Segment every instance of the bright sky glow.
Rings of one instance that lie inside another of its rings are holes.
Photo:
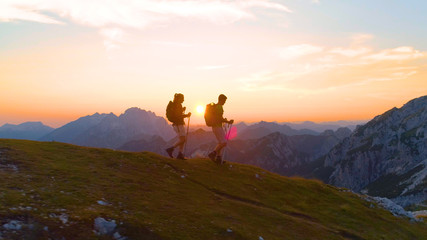
[[[58,127],[79,117],[99,112],[120,114],[130,107],[139,107],[163,116],[168,102],[177,91],[185,95],[184,106],[191,110],[215,101],[220,93],[227,95],[228,99],[224,107],[226,117],[238,121],[324,121],[369,119],[395,106],[399,107],[408,100],[427,94],[427,2],[415,0],[399,1],[350,0],[346,1],[322,0],[172,0],[165,1],[150,0],[1,0],[0,5],[0,124],[39,121],[54,127]],[[203,113],[192,116],[192,123],[203,123]]]
[[[202,106],[200,105],[196,107],[196,112],[200,115],[204,115],[205,108]]]

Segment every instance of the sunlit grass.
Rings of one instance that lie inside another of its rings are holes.
[[[356,239],[420,239],[427,234],[424,223],[412,223],[405,219],[395,217],[389,212],[372,206],[355,195],[321,183],[317,181],[283,177],[252,166],[233,163],[219,166],[206,159],[175,160],[151,153],[137,153],[80,147],[61,143],[12,140],[0,140],[0,148],[7,148],[7,160],[19,167],[17,172],[0,170],[0,219],[25,218],[49,228],[50,236],[64,236],[68,239],[81,239],[96,238],[93,232],[93,221],[97,216],[115,220],[120,224],[117,231],[132,239],[140,239],[142,235],[150,239],[257,239],[260,235],[265,239],[342,239],[346,237]],[[64,213],[69,216],[69,224],[63,224],[56,216]],[[98,204],[99,199],[106,202],[106,206]],[[47,233],[40,233],[43,239]]]

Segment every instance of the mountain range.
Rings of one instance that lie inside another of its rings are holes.
[[[273,133],[259,139],[245,141],[239,140],[231,141],[229,147],[226,151],[227,158],[237,162],[256,165],[268,170],[287,176],[291,176],[298,175],[296,171],[326,154],[337,144],[341,141],[341,135],[335,134],[341,130],[334,132],[332,130],[317,136],[309,135],[298,135],[290,136],[277,132]],[[348,134],[352,132],[347,128]]]
[[[114,113],[106,114],[96,114],[80,118],[55,130],[39,140],[44,141],[56,141],[74,144],[84,146],[110,148],[115,149],[130,141],[143,137],[152,136],[159,136],[165,139],[169,139],[174,136],[174,132],[165,119],[156,115],[152,112],[139,109],[139,108],[128,108],[124,113],[117,117]]]
[[[4,125],[0,127],[0,138],[19,139],[37,140],[46,135],[54,130],[55,129],[45,125],[40,122],[26,122],[18,125],[10,124],[4,124]]]
[[[268,135],[272,133],[278,132],[289,136],[300,135],[318,135],[319,133],[315,131],[308,129],[295,130],[287,125],[284,125],[273,122],[268,122],[262,121],[241,129],[240,125],[239,134],[237,135],[237,139],[256,139],[261,138]]]
[[[306,121],[298,123],[288,122],[281,123],[288,126],[296,130],[307,129],[318,132],[323,132],[327,130],[331,130],[335,131],[339,129],[340,128],[348,128],[353,131],[358,125],[362,125],[369,121],[346,121],[340,120],[342,121],[326,122],[322,122],[321,124],[310,121]]]
[[[320,157],[328,153],[330,149],[340,142],[343,136],[342,131],[347,132],[348,136],[352,131],[345,129],[334,131],[326,131],[319,135],[297,135],[289,136],[279,132],[271,133],[263,137],[256,139],[243,139],[237,138],[228,142],[228,146],[225,150],[224,157],[229,161],[252,164],[283,175],[292,176],[297,168],[315,160]],[[186,153],[191,157],[204,157],[215,148],[216,141],[212,133],[200,129],[190,134],[188,141]],[[171,141],[169,145],[175,141]]]

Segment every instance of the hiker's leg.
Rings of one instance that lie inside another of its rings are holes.
[[[173,154],[174,150],[178,145],[179,147],[180,141],[179,139],[174,145],[166,149],[166,151],[171,158],[173,158]],[[176,133],[178,138],[180,137],[180,130],[178,125],[172,125],[173,129]]]
[[[225,147],[226,143],[225,134],[224,129],[221,127],[212,127],[212,131],[214,134],[218,142],[218,143],[213,151],[207,155],[210,159],[214,161],[216,157],[220,155],[221,154],[221,150]]]
[[[178,140],[173,146],[174,148],[179,147],[182,151],[181,147],[183,147],[183,145],[185,142],[185,136],[179,136]]]
[[[215,151],[217,156],[219,156],[221,155],[221,151],[226,145],[225,131],[224,130],[222,127],[213,127],[212,129],[218,142],[218,143],[214,151]]]
[[[179,147],[179,151],[182,152],[183,152],[184,145],[186,140],[186,137],[184,136],[180,136],[179,138],[179,142],[176,143],[177,147]]]
[[[178,125],[174,127],[174,128],[179,138],[177,142],[175,143],[174,148],[179,147],[179,152],[182,153],[185,144],[186,138],[185,126],[183,125]]]
[[[219,143],[216,147],[214,151],[218,154],[216,155],[221,155],[221,152],[224,147],[226,147],[227,143],[226,145],[226,142],[222,142],[224,143]]]

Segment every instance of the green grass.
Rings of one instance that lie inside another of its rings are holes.
[[[180,161],[149,153],[134,153],[104,149],[86,148],[61,143],[14,140],[0,140],[0,164],[14,164],[19,168],[16,172],[7,168],[0,168],[0,226],[11,220],[18,220],[29,225],[16,233],[6,231],[2,236],[11,239],[62,239],[110,239],[104,236],[98,236],[93,233],[94,219],[98,217],[116,220],[121,235],[134,239],[258,239],[260,235],[265,239],[421,239],[427,235],[427,229],[425,223],[413,223],[406,219],[394,217],[391,213],[371,205],[356,195],[322,183],[318,181],[283,177],[253,166],[233,163],[219,166],[206,159],[195,159]],[[68,221],[65,225],[59,218],[62,213],[68,215]],[[98,205],[97,200],[108,202],[108,206]],[[48,231],[43,230],[47,225]]]

